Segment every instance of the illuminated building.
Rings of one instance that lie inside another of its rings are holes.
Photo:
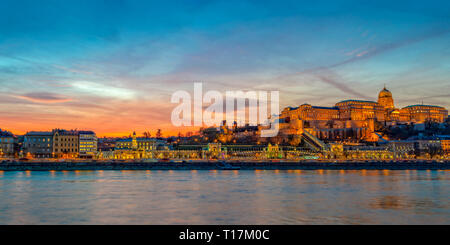
[[[393,151],[389,150],[388,147],[378,146],[345,146],[343,152],[344,158],[349,159],[354,159],[375,160],[390,160],[394,159],[395,155]]]
[[[429,120],[441,123],[445,121],[448,116],[448,111],[444,108],[439,106],[419,105],[408,106],[400,110],[395,107],[392,93],[384,87],[378,95],[378,101],[356,100],[346,100],[336,103],[334,107],[313,106],[309,104],[304,104],[297,107],[288,107],[283,110],[279,116],[279,121],[280,137],[285,139],[290,135],[303,135],[305,131],[320,140],[335,141],[378,141],[380,136],[375,131],[375,126],[377,122],[382,124],[393,123],[423,123]]]
[[[13,157],[15,154],[15,146],[17,142],[17,139],[12,133],[5,131],[0,130],[0,157]]]
[[[391,92],[384,87],[382,91],[381,90],[379,94],[377,103],[384,108],[385,120],[386,121],[399,121],[400,117],[399,116],[400,113],[398,108],[395,108],[394,104],[394,100]]]
[[[406,107],[405,107],[400,110],[400,117],[401,121],[409,121],[417,123],[423,123],[427,121],[432,121],[442,123],[447,119],[448,115],[448,111],[444,108],[439,106],[429,105],[411,105]]]
[[[385,114],[384,107],[377,103],[373,101],[353,100],[346,100],[337,103],[336,106],[339,110],[339,119],[342,120],[361,121],[369,119],[374,119],[380,121],[385,121]]]
[[[79,154],[80,158],[93,158],[97,153],[97,138],[96,134],[92,131],[78,131],[79,139]]]
[[[384,87],[383,89],[379,94],[377,103],[385,109],[395,110],[393,97],[391,92]]]
[[[367,101],[348,100],[337,103],[335,107],[328,107],[312,106],[307,103],[295,108],[289,107],[284,109],[280,115],[279,126],[281,136],[294,135],[302,135],[306,130],[313,136],[323,140],[341,140],[350,138],[357,139],[370,139],[374,126],[374,115],[384,119],[383,109],[375,102]]]
[[[124,139],[120,139],[116,141],[114,152],[114,159],[135,159],[152,158],[153,154],[151,153],[158,148],[157,147],[162,141],[151,138],[137,138],[134,131],[131,138]]]
[[[441,147],[445,155],[446,153],[446,155],[450,154],[450,139],[444,139],[446,140],[441,140]]]
[[[49,158],[53,157],[52,153],[53,151],[53,132],[41,132],[33,131],[25,134],[21,153],[24,157],[37,158]]]
[[[389,141],[388,146],[389,150],[393,152],[395,158],[398,159],[406,159],[411,158],[414,156],[415,152],[416,142],[414,141]]]
[[[79,154],[78,151],[78,132],[73,130],[68,131],[59,129],[54,129],[53,132],[53,156],[56,158],[77,158]]]

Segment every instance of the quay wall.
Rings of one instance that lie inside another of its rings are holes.
[[[81,162],[33,162],[23,162],[18,161],[14,162],[4,162],[0,163],[0,171],[48,171],[52,170],[59,171],[68,170],[66,171],[79,170],[216,170],[220,170],[225,168],[219,166],[217,161],[174,162],[142,162],[138,161],[128,162],[97,162],[93,161]],[[254,161],[226,162],[231,166],[240,168],[242,170],[315,170],[319,169],[336,170],[360,170],[364,169],[371,170],[431,170],[446,170],[450,169],[450,161],[416,161],[398,162],[363,162],[337,162],[311,161],[289,162],[258,162]]]

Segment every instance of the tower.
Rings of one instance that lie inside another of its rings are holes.
[[[132,149],[135,150],[139,147],[137,145],[136,132],[133,132],[132,141]]]
[[[394,101],[392,95],[392,94],[389,90],[388,91],[384,85],[383,91],[382,89],[380,92],[378,98],[378,103],[386,109],[394,109]]]

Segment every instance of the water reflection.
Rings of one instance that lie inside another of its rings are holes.
[[[408,197],[400,196],[383,196],[374,199],[370,206],[371,208],[380,209],[423,209],[424,213],[428,213],[427,209],[440,208],[446,208],[439,204],[434,201],[427,198],[421,199],[412,199]]]
[[[287,170],[221,171],[217,170],[207,171],[194,170],[190,171],[84,171],[0,172],[0,224],[197,224],[450,224],[449,186],[450,176],[448,171],[430,171],[336,170]]]

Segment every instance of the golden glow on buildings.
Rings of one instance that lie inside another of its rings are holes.
[[[431,105],[412,105],[405,107],[400,110],[400,117],[401,121],[409,121],[418,123],[422,123],[428,120],[436,122],[444,122],[448,116],[448,111],[444,108],[439,106]]]
[[[441,140],[440,143],[441,143],[441,147],[445,155],[446,153],[447,155],[450,154],[450,140]]]
[[[54,157],[59,158],[77,158],[79,154],[78,151],[79,147],[78,146],[79,142],[78,137],[78,133],[75,131],[69,131],[56,129],[54,130],[53,131],[53,151]]]
[[[80,131],[78,132],[79,138],[79,156],[83,158],[94,158],[97,153],[97,137],[94,132],[90,131]]]
[[[158,157],[154,155],[154,151],[157,149],[158,141],[152,138],[138,138],[134,131],[131,138],[117,140],[115,148],[114,153],[113,159],[147,159],[145,158],[152,159]]]
[[[375,134],[375,122],[388,123],[424,123],[427,121],[444,122],[448,116],[448,111],[443,107],[431,105],[413,105],[400,109],[395,108],[392,93],[384,87],[378,96],[378,101],[350,100],[345,100],[337,103],[332,107],[313,106],[309,104],[304,104],[297,107],[288,107],[283,110],[280,115],[280,133],[281,137],[292,135],[301,135],[305,130],[321,140],[332,140],[337,141],[354,140],[377,141],[379,136]]]

